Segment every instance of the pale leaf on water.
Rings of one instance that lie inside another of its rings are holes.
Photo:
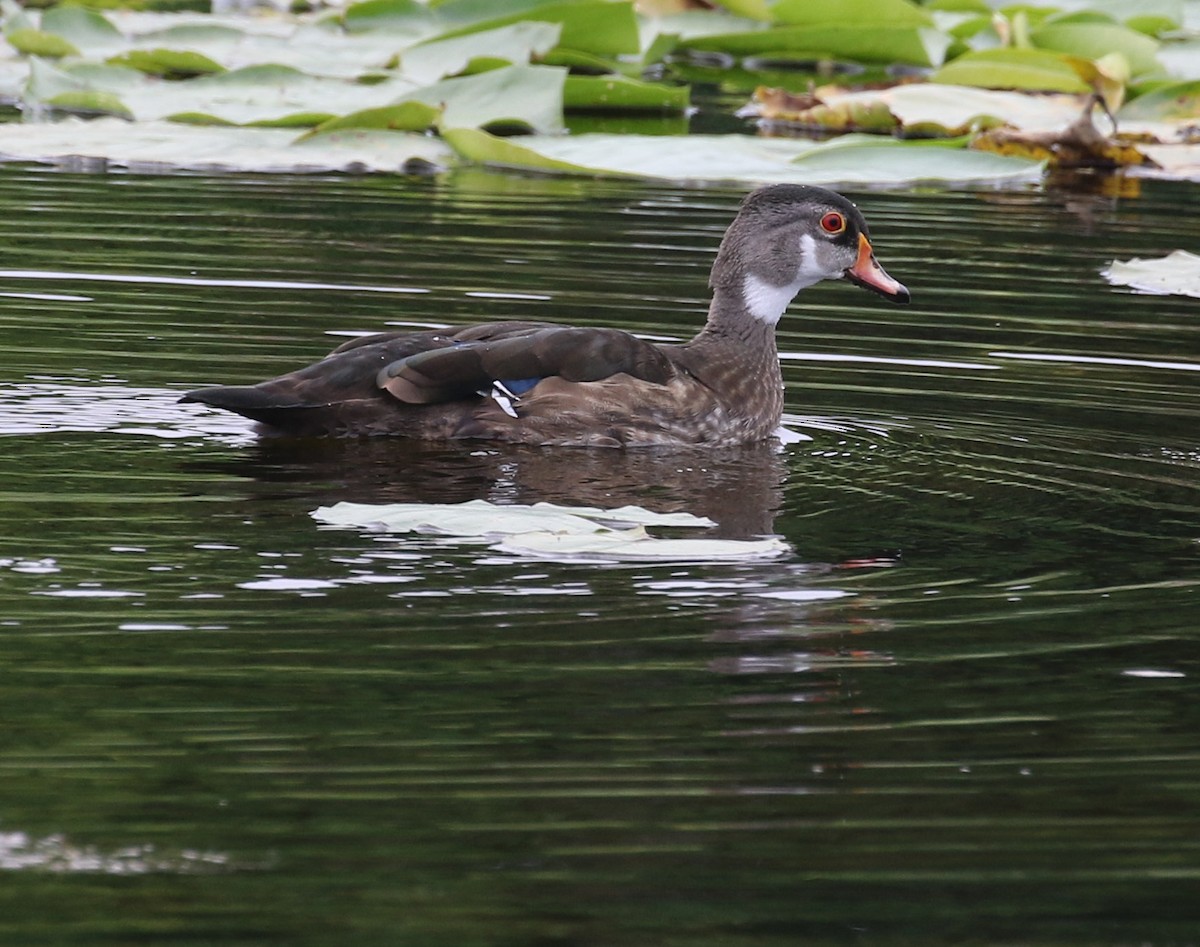
[[[1136,258],[1126,261],[1115,261],[1101,273],[1113,285],[1130,287],[1142,292],[1164,295],[1182,295],[1200,298],[1200,256],[1183,250],[1176,250],[1164,257],[1146,259]]]
[[[699,561],[759,559],[781,556],[789,551],[787,544],[776,538],[745,540],[658,538],[647,533],[646,526],[703,528],[715,525],[711,520],[686,513],[657,513],[635,506],[606,509],[538,503],[531,506],[497,505],[482,499],[459,504],[430,504],[410,503],[377,505],[342,502],[312,511],[313,518],[326,525],[366,528],[390,532],[437,534],[491,544],[495,550],[543,558],[636,561]]]

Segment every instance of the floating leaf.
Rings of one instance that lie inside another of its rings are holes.
[[[108,115],[132,121],[134,116],[117,95],[110,92],[91,90],[71,90],[63,92],[44,100],[43,105],[57,111],[84,116]]]
[[[1055,95],[1030,96],[1013,92],[932,83],[924,84],[897,85],[887,89],[856,92],[839,92],[826,96],[830,106],[881,104],[899,121],[906,134],[913,136],[955,137],[1003,125],[1024,129],[1050,130],[1063,128],[1073,122],[1079,115],[1083,102],[1079,96]]]
[[[627,111],[653,111],[663,113],[680,113],[687,109],[689,102],[689,90],[685,87],[675,87],[657,83],[648,83],[618,75],[596,76],[577,76],[567,75],[564,88],[564,108],[574,110]]]
[[[328,118],[321,122],[314,130],[314,134],[325,133],[342,129],[357,128],[385,129],[404,131],[423,131],[432,127],[442,113],[439,108],[417,101],[410,101],[396,105],[359,111],[344,116]]]
[[[58,4],[48,9],[42,14],[41,29],[47,32],[54,33],[68,40],[78,48],[91,52],[113,48],[125,43],[125,36],[100,12],[71,4]]]
[[[744,540],[656,538],[647,532],[646,527],[711,527],[713,521],[683,513],[659,514],[634,506],[608,510],[538,503],[531,506],[498,505],[480,499],[458,504],[359,504],[344,502],[314,510],[311,515],[320,523],[403,533],[425,533],[487,543],[501,551],[544,558],[631,561],[700,561],[774,558],[791,551],[780,539]]]
[[[887,105],[876,98],[827,102],[813,93],[794,94],[782,89],[760,87],[755,90],[754,101],[758,114],[769,122],[841,132],[858,131],[890,133],[900,127],[900,122],[891,112]]]
[[[478,75],[454,78],[406,93],[398,101],[423,102],[443,109],[441,128],[470,127],[515,127],[545,133],[562,131],[563,91],[567,71],[556,67],[513,66]]]
[[[71,42],[56,34],[32,28],[24,28],[9,32],[5,38],[17,51],[23,54],[57,59],[62,57],[79,55],[79,51]]]
[[[1092,115],[1097,99],[1093,95],[1079,117],[1065,129],[1035,132],[1006,128],[995,129],[978,136],[972,143],[973,148],[1005,155],[1014,155],[1043,160],[1056,167],[1077,168],[1083,167],[1107,169],[1145,164],[1149,159],[1133,145],[1104,135],[1094,125]]]
[[[1147,73],[1160,68],[1156,56],[1158,42],[1129,28],[1110,23],[1054,23],[1042,26],[1031,34],[1031,41],[1039,48],[1064,52],[1072,55],[1094,60],[1115,52],[1122,53],[1135,74]]]
[[[852,136],[821,143],[800,140],[694,135],[673,138],[631,135],[532,136],[519,139],[500,139],[475,130],[452,130],[444,133],[445,140],[464,158],[486,164],[576,174],[644,177],[678,181],[740,181],[754,183],[777,181],[825,184],[846,183],[899,184],[915,181],[1032,180],[1041,172],[1039,163],[966,150],[961,147],[930,147],[929,143],[880,141],[869,136]]]
[[[225,71],[224,67],[198,52],[157,48],[155,49],[134,49],[122,54],[112,57],[107,61],[112,65],[129,67],[147,74],[169,79],[183,79],[220,73]]]
[[[1044,50],[1007,48],[966,53],[941,67],[930,79],[936,83],[994,89],[1016,89],[1078,93],[1086,92],[1090,88],[1062,55]]]
[[[941,63],[952,39],[937,29],[923,27],[887,28],[843,26],[779,27],[771,29],[698,37],[683,44],[687,49],[731,54],[735,56],[770,56],[819,59],[837,59],[886,64],[901,62],[925,66],[935,66]]]
[[[557,3],[540,0],[524,0],[506,5],[517,8],[516,12],[498,16],[445,32],[442,37],[448,38],[468,33],[494,29],[521,21],[555,23],[561,26],[560,43],[565,47],[607,57],[637,54],[640,50],[638,23],[632,3],[628,0],[572,0]],[[456,10],[493,10],[502,5],[493,0],[487,0],[486,4],[443,3],[435,9],[439,17],[447,18]]]
[[[931,27],[934,22],[929,12],[906,0],[776,0],[770,8],[771,19],[776,23],[786,25],[824,26],[853,24],[868,25],[872,29],[878,28]]]
[[[382,30],[413,35],[425,35],[436,30],[434,17],[425,5],[414,0],[367,0],[347,6],[341,18],[347,31],[356,32],[371,30]]]
[[[1200,298],[1200,256],[1181,250],[1176,250],[1164,257],[1147,259],[1136,258],[1126,261],[1114,261],[1101,273],[1112,285],[1127,286],[1142,292],[1165,295],[1170,294]]]
[[[454,156],[444,145],[429,136],[370,130],[352,130],[308,138],[298,143],[294,131],[285,129],[197,126],[159,122],[130,123],[109,117],[87,122],[73,119],[51,124],[19,124],[7,126],[0,147],[1,159],[75,165],[83,159],[139,170],[228,170],[303,173],[355,170],[397,171],[447,165]]]
[[[1128,103],[1119,113],[1120,119],[1148,120],[1195,119],[1200,118],[1200,79],[1164,85]]]
[[[542,57],[558,44],[561,26],[555,23],[541,22],[520,22],[490,30],[448,38],[438,38],[413,45],[400,54],[400,68],[404,75],[418,84],[424,85],[464,71],[472,61],[484,56],[504,64],[526,64],[536,57]]]

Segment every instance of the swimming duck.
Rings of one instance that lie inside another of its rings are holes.
[[[434,440],[475,438],[533,445],[631,447],[704,445],[722,448],[770,438],[782,419],[783,389],[774,328],[797,292],[822,280],[844,278],[900,304],[909,302],[909,290],[886,273],[875,258],[865,221],[854,203],[831,191],[813,186],[778,184],[760,188],[747,195],[724,237],[710,275],[712,298],[706,325],[691,341],[659,345],[612,328],[568,327],[538,322],[500,322],[426,331],[377,333],[346,342],[318,363],[252,386],[219,386],[191,391],[181,399],[228,410],[260,422],[262,432],[302,436],[398,435]]]

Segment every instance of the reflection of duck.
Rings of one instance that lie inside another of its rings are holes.
[[[565,466],[560,453],[506,445],[435,444],[408,440],[333,440],[318,442],[273,438],[261,441],[253,451],[239,452],[234,460],[201,468],[247,481],[251,496],[261,496],[265,489],[275,500],[284,495],[309,508],[345,500],[362,503],[460,503],[481,498],[503,505],[543,503],[610,508],[636,504],[659,513],[688,512],[715,520],[714,537],[744,539],[774,534],[774,518],[782,503],[782,485],[786,478],[786,455],[772,442],[718,450],[644,451],[579,450]]]
[[[688,343],[657,345],[616,329],[567,327],[521,322],[482,324],[456,329],[378,334],[350,341],[316,364],[254,386],[203,388],[183,398],[240,413],[284,433],[296,435],[403,435],[426,439],[482,438],[523,444],[621,447],[703,445],[717,448],[769,439],[782,417],[782,382],[775,341],[775,326],[798,291],[823,279],[846,278],[897,302],[908,302],[909,292],[876,263],[862,215],[846,198],[821,188],[774,184],[749,194],[724,238],[709,279],[714,293],[705,328]]]

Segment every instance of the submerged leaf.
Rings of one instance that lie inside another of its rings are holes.
[[[1177,250],[1164,257],[1148,259],[1135,258],[1127,261],[1114,261],[1101,273],[1112,285],[1127,286],[1143,292],[1162,295],[1173,294],[1200,298],[1200,256],[1181,250]]]

